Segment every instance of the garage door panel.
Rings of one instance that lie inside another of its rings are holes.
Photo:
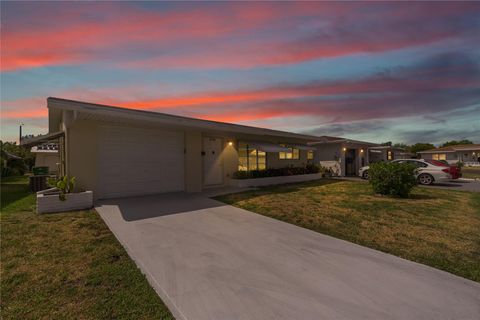
[[[99,137],[101,147],[98,153],[99,157],[99,197],[103,198],[158,193],[184,190],[184,137],[182,132],[153,130],[123,127],[101,127]]]

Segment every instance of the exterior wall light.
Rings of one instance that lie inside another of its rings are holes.
[[[360,149],[360,152],[363,153],[365,151],[362,149]]]
[[[346,151],[348,149],[344,147],[343,150],[344,151]]]
[[[231,141],[227,143],[229,144],[227,145],[232,146],[233,144],[233,142]]]

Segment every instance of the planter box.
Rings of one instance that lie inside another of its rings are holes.
[[[322,178],[321,174],[312,174],[296,175],[286,176],[270,177],[250,179],[229,179],[229,186],[242,187],[254,187],[281,184],[300,182],[315,180]]]
[[[61,201],[58,194],[49,195],[43,194],[37,194],[37,213],[44,213],[63,212],[68,211],[85,209],[89,209],[93,207],[93,191],[85,191],[87,192],[75,193],[70,193],[65,195],[66,197],[65,201]]]

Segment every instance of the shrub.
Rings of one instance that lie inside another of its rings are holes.
[[[404,163],[386,162],[379,162],[370,165],[369,172],[369,181],[375,192],[379,194],[403,197],[407,197],[417,182],[414,172],[416,168],[414,165]]]
[[[236,171],[233,175],[233,179],[248,179],[269,177],[282,176],[298,175],[305,174],[313,174],[319,172],[319,167],[313,164],[309,164],[304,167],[295,167],[291,166],[282,168],[271,168],[263,170],[240,171]]]
[[[64,177],[55,178],[51,178],[48,180],[48,184],[52,187],[58,188],[60,192],[59,197],[59,198],[62,202],[66,200],[66,194],[73,192],[75,185],[76,177],[62,176]]]

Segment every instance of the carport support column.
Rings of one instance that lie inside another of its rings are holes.
[[[202,150],[202,136],[201,132],[195,131],[187,131],[185,134],[185,190],[188,192],[198,192],[202,191],[202,177],[203,173],[202,156],[201,154]]]

